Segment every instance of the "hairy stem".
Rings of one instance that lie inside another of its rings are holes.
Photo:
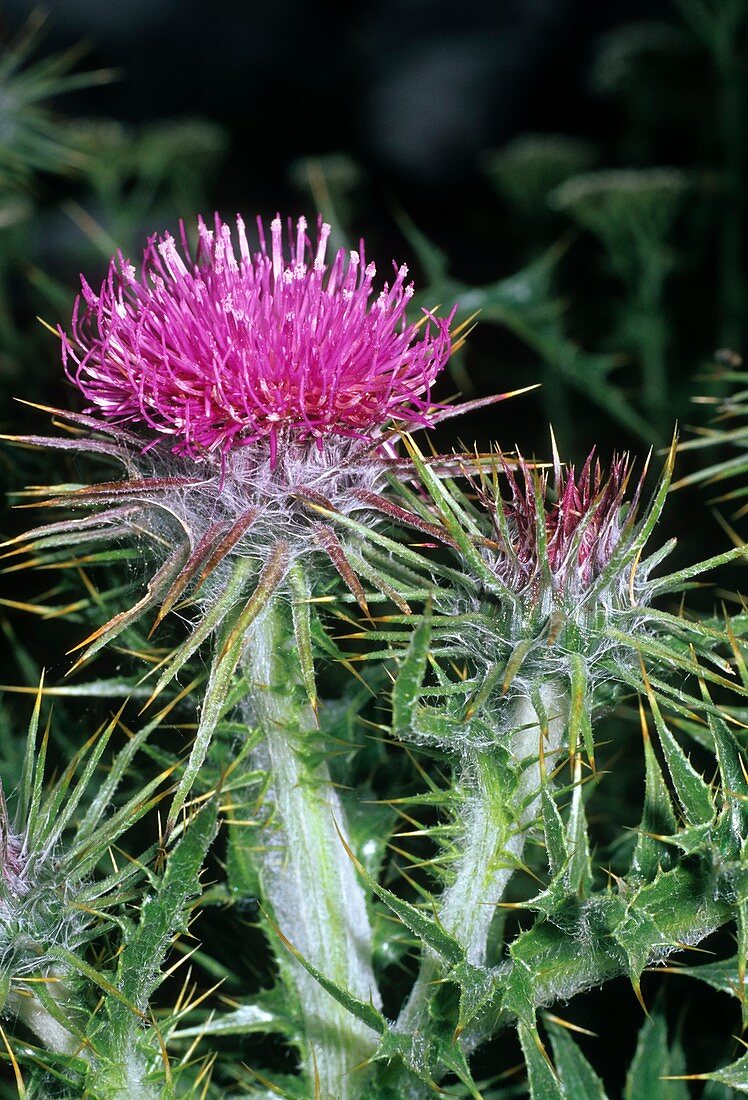
[[[244,669],[250,683],[250,720],[264,735],[252,761],[271,776],[265,804],[271,812],[266,839],[257,858],[264,897],[283,936],[324,976],[364,1001],[380,1002],[371,964],[371,931],[362,887],[337,832],[346,833],[343,809],[325,760],[320,760],[324,735],[316,726],[315,716],[302,689],[288,608],[275,599],[254,623],[245,646]],[[283,969],[292,976],[304,1020],[309,1078],[318,1077],[320,1095],[331,1100],[351,1100],[366,1094],[363,1071],[351,1072],[375,1050],[375,1035],[334,1000],[295,959]]]
[[[34,1032],[46,1049],[58,1054],[87,1056],[81,1040],[58,1019],[32,988],[27,991],[11,993],[5,1007]],[[62,1017],[70,1017],[73,1030],[83,1017],[81,1009],[69,1003],[67,988],[58,974],[43,983],[47,994],[47,1000],[59,1009]]]
[[[472,764],[473,791],[466,805],[460,859],[453,882],[443,892],[438,917],[444,926],[461,944],[470,963],[478,967],[485,965],[490,928],[497,906],[522,855],[526,831],[537,815],[537,793],[540,787],[539,749],[544,735],[543,751],[547,753],[558,748],[565,727],[567,703],[563,690],[549,682],[540,688],[540,700],[547,719],[545,732],[532,704],[525,698],[518,699],[510,710],[506,733],[520,778],[509,801],[506,766],[488,751],[477,754]],[[398,1021],[398,1028],[411,1033],[423,1027],[427,1018],[428,1002],[443,971],[439,960],[431,953],[425,953],[416,982]]]

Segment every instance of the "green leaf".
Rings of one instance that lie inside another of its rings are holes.
[[[339,833],[341,842],[354,863],[359,874],[370,888],[384,903],[392,913],[396,916],[425,944],[438,954],[444,961],[453,966],[464,963],[465,955],[462,947],[435,918],[430,917],[408,902],[398,897],[370,876],[363,865],[357,858],[343,836]]]
[[[726,993],[738,998],[745,997],[745,974],[741,975],[741,958],[737,955],[729,959],[697,966],[673,967],[673,973],[683,975],[703,981],[718,991]]]
[[[683,569],[677,572],[658,579],[655,583],[655,591],[657,595],[677,591],[693,578],[698,577],[710,570],[721,566],[741,557],[745,557],[748,552],[748,544],[732,549]]]
[[[658,1012],[646,1020],[640,1031],[636,1052],[627,1076],[624,1100],[688,1100],[688,1091],[685,1083],[678,1081],[666,1081],[662,1079],[669,1074],[671,1058],[667,1040],[667,1030],[665,1018]]]
[[[286,573],[287,563],[287,547],[280,541],[267,558],[254,589],[241,612],[228,623],[227,629],[220,634],[211,664],[208,683],[203,696],[198,727],[190,755],[171,804],[167,821],[167,834],[172,829],[205,760],[217,725],[225,708],[236,670],[245,643],[247,630],[273,598]]]
[[[531,1029],[523,1024],[519,1024],[518,1032],[527,1068],[531,1100],[571,1100],[565,1095],[560,1081],[549,1062],[536,1029]]]
[[[574,780],[575,784],[572,796],[570,813],[567,825],[567,847],[570,852],[570,858],[567,873],[567,885],[570,892],[586,898],[592,886],[593,877],[582,786],[580,760],[575,761]]]
[[[243,1004],[232,1011],[219,1014],[210,1014],[207,1019],[196,1025],[175,1030],[170,1035],[170,1040],[191,1039],[200,1036],[218,1036],[260,1034],[274,1033],[283,1035],[291,1041],[299,1042],[298,1025],[283,1010],[284,1006],[283,1002],[284,994],[281,990],[274,989],[261,992],[251,1003]]]
[[[676,831],[677,825],[669,794],[651,744],[643,709],[641,715],[645,762],[645,794],[643,814],[636,846],[633,854],[631,868],[634,874],[652,881],[661,865],[667,868],[672,864],[673,850],[656,838],[660,836],[668,836]]]
[[[572,758],[579,744],[583,744],[590,762],[594,767],[594,745],[591,720],[591,707],[589,698],[587,676],[584,659],[580,654],[572,653],[569,658],[571,672],[570,679],[569,750]]]
[[[737,976],[736,989],[741,1002],[743,1028],[748,1027],[748,999],[746,985],[746,969],[748,962],[748,901],[744,900],[738,904],[736,916],[738,953],[737,954]],[[743,864],[748,866],[748,839],[743,848]]]
[[[666,725],[655,696],[647,684],[649,704],[654,720],[660,744],[676,795],[683,809],[685,817],[689,824],[697,825],[710,823],[714,817],[714,809],[710,789],[693,767],[679,744]]]
[[[722,792],[728,810],[733,837],[742,842],[748,833],[748,781],[744,762],[734,736],[724,720],[710,710],[708,716],[709,727],[713,737],[723,786]]]
[[[544,837],[548,857],[550,874],[554,878],[561,872],[568,862],[568,853],[562,820],[554,800],[548,790],[547,783],[543,782],[541,790],[541,801]]]
[[[310,963],[295,946],[287,939],[276,925],[272,925],[274,932],[295,959],[317,982],[328,993],[352,1015],[381,1036],[387,1031],[387,1022],[383,1015],[371,1003],[364,1002],[328,978]]]
[[[143,1010],[161,978],[159,967],[175,933],[186,928],[189,901],[199,890],[199,878],[205,855],[216,833],[217,807],[215,800],[211,800],[188,822],[183,834],[166,860],[166,866],[155,891],[146,897],[142,903],[139,921],[120,955],[118,970],[118,985],[123,996]]]
[[[42,697],[44,685],[44,674],[42,673],[37,691],[33,710],[28,729],[22,774],[19,792],[19,820],[27,822],[34,817],[30,813],[34,792],[38,730]],[[43,772],[43,761],[40,768]]]
[[[700,1075],[700,1079],[717,1082],[744,1094],[748,1094],[748,1052],[736,1061],[711,1073]]]
[[[411,733],[419,703],[420,692],[427,664],[431,639],[432,621],[432,609],[429,601],[413,633],[404,658],[400,661],[397,675],[392,693],[392,711],[393,731],[397,737],[408,738]]]
[[[296,562],[289,571],[289,578],[293,599],[291,607],[299,667],[306,694],[312,709],[316,711],[317,705],[317,692],[312,643],[311,618],[311,591],[308,579],[299,562]]]
[[[551,1040],[556,1067],[565,1092],[571,1100],[608,1100],[602,1083],[570,1035],[568,1030],[550,1021],[545,1022]]]

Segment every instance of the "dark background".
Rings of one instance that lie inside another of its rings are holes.
[[[85,112],[132,121],[199,113],[226,125],[232,137],[227,169],[215,196],[220,203],[273,208],[288,197],[287,167],[298,156],[345,151],[366,166],[377,188],[392,188],[439,214],[446,233],[465,197],[481,192],[476,179],[477,154],[527,130],[563,131],[591,135],[602,142],[617,123],[616,112],[593,100],[586,82],[598,37],[624,21],[673,19],[672,6],[652,0],[598,3],[589,0],[471,0],[459,5],[447,0],[384,0],[380,3],[326,4],[281,0],[271,4],[230,0],[132,0],[126,4],[102,0],[53,0],[43,6],[51,16],[46,42],[49,50],[87,39],[90,63],[121,68],[121,80],[85,98]],[[18,27],[32,9],[24,0],[5,0],[3,22],[8,31]]]

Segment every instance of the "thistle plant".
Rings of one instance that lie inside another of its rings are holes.
[[[83,1057],[10,1003],[5,1011],[32,1028],[65,1072],[64,1093],[98,1098],[243,1095],[395,1100],[433,1095],[504,1098],[519,1091],[498,1078],[479,1082],[475,1055],[510,1027],[518,1032],[533,1100],[605,1097],[605,1085],[549,1009],[615,977],[628,977],[642,1003],[641,975],[723,928],[732,929],[735,955],[679,971],[731,990],[744,1009],[748,905],[746,774],[742,742],[746,619],[688,614],[679,601],[698,578],[745,553],[741,546],[666,574],[673,541],[652,545],[671,481],[675,446],[650,497],[628,456],[614,456],[607,472],[593,453],[578,471],[563,466],[553,444],[551,467],[500,451],[423,456],[415,434],[471,406],[439,402],[432,391],[465,329],[429,308],[408,317],[413,291],[402,266],[381,290],[361,248],[327,258],[328,226],[310,241],[306,223],[258,225],[254,252],[241,218],[235,232],[218,217],[211,228],[199,222],[197,251],[167,235],[149,241],[140,272],[118,255],[98,292],[85,281],[70,324],[59,328],[65,371],[84,402],[84,412],[51,411],[68,435],[13,437],[17,443],[116,467],[107,480],[36,487],[25,500],[60,514],[9,543],[10,564],[115,568],[123,545],[148,581],[132,605],[120,583],[96,601],[115,612],[78,645],[77,671],[108,650],[149,660],[144,682],[166,707],[137,736],[159,770],[147,797],[173,775],[160,852],[145,857],[137,923],[121,897],[118,960],[101,975],[88,960],[69,967],[102,988],[104,1011],[50,996],[41,1008],[86,1045]],[[273,964],[272,987],[252,994],[233,959],[227,966],[201,949],[199,964],[233,983],[235,995],[210,1003],[166,1002],[167,946],[196,903],[204,912],[216,901],[260,904],[257,919]],[[639,826],[617,852],[597,855],[589,805],[605,787],[610,735],[624,736],[631,709],[640,719],[644,783]],[[630,1087],[656,1089],[662,1069],[684,1072],[657,1016],[643,1030]],[[146,738],[175,707],[198,718],[189,752]],[[425,851],[398,880],[387,848],[398,814]],[[23,899],[23,814],[3,827],[8,882]],[[247,1045],[258,1032],[272,1033],[299,1061],[266,1067],[262,1045],[247,1076]],[[746,1066],[736,1057],[713,1078],[740,1089]],[[387,967],[394,961],[414,976],[405,989],[390,984]],[[214,883],[194,902],[205,861]],[[391,779],[381,792],[372,773],[387,768]],[[211,850],[219,809],[226,834]],[[84,958],[77,939],[64,957]]]
[[[417,980],[397,1022],[397,1031],[422,1037],[419,1048],[410,1048],[411,1064],[427,1076],[445,1060],[438,983],[453,982],[461,993],[452,1023],[467,1049],[485,1036],[475,1018],[510,1008],[526,1030],[525,1054],[530,1064],[537,1007],[546,1002],[544,970],[556,956],[559,964],[575,939],[582,954],[593,876],[584,810],[584,783],[596,770],[594,725],[622,693],[633,689],[649,700],[674,785],[697,777],[661,716],[664,707],[691,716],[706,709],[713,721],[718,713],[709,700],[684,691],[683,674],[724,686],[732,674],[718,650],[719,629],[655,609],[654,598],[686,587],[692,577],[741,553],[740,549],[668,576],[652,577],[673,544],[643,555],[666,498],[673,453],[650,505],[641,510],[642,480],[626,500],[630,469],[627,458],[615,459],[607,476],[591,455],[578,477],[554,459],[555,492],[551,495],[547,476],[521,463],[517,473],[501,455],[477,479],[465,468],[469,494],[436,478],[414,448],[414,460],[464,569],[462,586],[435,589],[430,607],[412,632],[393,688],[393,734],[452,760],[452,786],[443,801],[453,819],[442,874],[444,884],[435,919],[417,921],[390,897],[384,899],[427,943]],[[522,869],[527,842],[539,829],[547,849],[549,886],[525,906],[539,915],[536,928],[509,945],[506,960],[495,969],[488,962],[501,956],[495,937],[501,935],[497,912],[514,871]],[[665,786],[646,734],[648,804],[627,880],[635,890],[670,866],[666,846],[683,840],[645,837],[662,824],[675,831],[675,815],[664,798]],[[536,971],[521,964],[521,946],[549,936],[546,920],[563,932],[551,938]],[[376,635],[396,648],[406,643],[409,623],[403,616],[388,616],[394,628]],[[623,939],[619,964],[637,988],[642,966]],[[699,779],[692,792],[701,803],[687,810],[714,818],[707,785]],[[646,945],[644,936],[637,947],[649,961],[673,949],[672,939]],[[600,971],[585,966],[561,995],[569,997]],[[561,790],[570,797],[568,822],[563,825],[555,802]],[[707,929],[696,922],[682,943],[700,940]]]
[[[318,737],[310,604],[321,557],[367,610],[360,571],[387,597],[396,592],[393,583],[358,557],[352,562],[333,527],[318,513],[392,515],[422,531],[432,526],[380,495],[384,479],[398,465],[393,432],[434,422],[451,412],[434,406],[429,392],[450,351],[449,321],[426,315],[420,324],[403,321],[412,291],[405,266],[374,298],[375,267],[358,252],[338,252],[329,266],[325,262],[330,227],[321,223],[315,251],[306,237],[306,219],[299,219],[285,259],[280,218],[272,224],[269,248],[259,222],[260,251],[251,255],[242,218],[237,219],[238,260],[226,225],[217,218],[213,231],[200,221],[198,254],[181,256],[172,237],[149,241],[140,277],[123,257],[116,258],[98,295],[86,283],[74,309],[71,337],[61,331],[63,359],[69,375],[90,404],[86,414],[57,414],[86,434],[67,441],[26,437],[24,443],[72,448],[117,461],[127,473],[123,480],[53,490],[46,504],[84,512],[21,536],[22,546],[55,553],[72,543],[98,544],[129,535],[151,545],[156,567],[144,597],[92,633],[79,660],[84,662],[153,607],[157,623],[188,598],[196,609],[187,638],[167,657],[152,695],[158,697],[205,641],[213,639],[213,658],[194,745],[168,814],[167,831],[172,829],[202,765],[240,662],[251,687],[245,702],[247,724],[265,731],[251,762],[267,770],[272,789],[265,795],[275,833],[260,862],[263,892],[281,931],[316,967],[360,997],[378,999],[371,969],[370,934],[362,889],[337,836],[345,818],[325,762],[305,762],[304,745]],[[329,1095],[347,1095],[344,1075],[368,1053],[367,1031],[349,1018],[297,967],[296,992],[304,1012],[330,1034],[312,1058]],[[314,896],[315,925],[305,915]]]

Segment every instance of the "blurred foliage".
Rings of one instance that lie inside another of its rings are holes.
[[[33,15],[15,40],[5,46],[0,61],[0,377],[6,378],[2,388],[5,403],[21,370],[27,371],[25,391],[30,398],[43,395],[49,346],[48,335],[33,319],[40,313],[55,323],[70,312],[77,271],[99,269],[115,250],[139,253],[143,237],[161,223],[172,225],[208,206],[209,189],[228,146],[225,130],[209,120],[188,117],[134,125],[98,118],[71,118],[59,113],[58,101],[69,93],[86,91],[94,103],[94,86],[120,79],[113,70],[80,71],[84,49],[76,47],[60,54],[44,54],[44,18]]]

